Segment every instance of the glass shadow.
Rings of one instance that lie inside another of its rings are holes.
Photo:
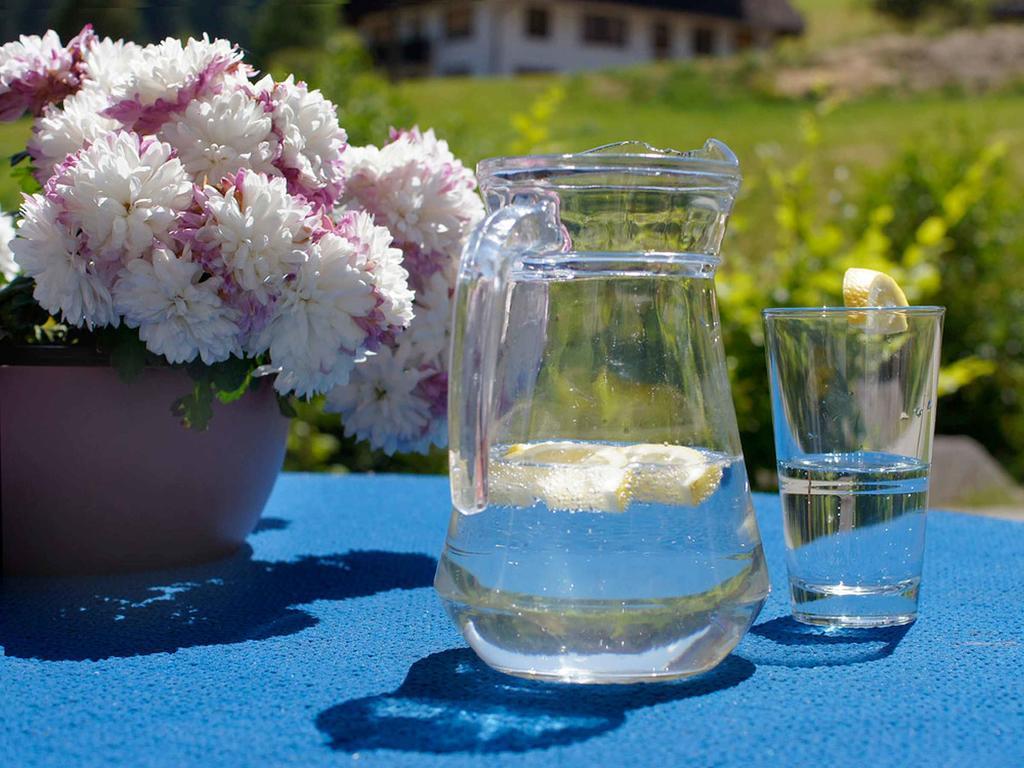
[[[760,623],[751,628],[741,647],[744,653],[756,664],[797,668],[832,667],[874,662],[892,655],[913,624],[892,627],[847,629],[818,627],[800,623],[788,615]]]
[[[508,676],[490,669],[467,647],[437,652],[414,663],[401,686],[393,692],[343,702],[320,713],[316,720],[317,728],[328,737],[331,749],[353,752],[380,749],[439,754],[521,752],[584,741],[621,726],[628,712],[663,703],[708,695],[740,684],[755,673],[755,664],[734,654],[705,675],[672,683],[596,686],[545,683]]]

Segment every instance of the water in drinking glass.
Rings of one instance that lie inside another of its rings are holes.
[[[857,452],[811,455],[779,463],[779,477],[794,616],[803,621],[822,625],[875,626],[905,624],[916,618],[923,550],[929,465],[915,458],[875,452]]]

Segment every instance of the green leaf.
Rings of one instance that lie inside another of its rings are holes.
[[[0,289],[0,338],[9,339],[16,343],[26,343],[35,340],[37,327],[45,325],[49,319],[49,314],[39,306],[33,295],[35,284],[31,278],[20,276]]]
[[[252,368],[252,362],[248,360],[232,356],[222,362],[209,366],[209,379],[216,390],[228,393],[234,392],[246,385]]]
[[[278,402],[280,413],[287,418],[296,418],[298,415],[291,397],[278,395]]]
[[[252,376],[247,373],[240,385],[233,390],[217,389],[215,395],[220,402],[225,404],[233,402],[243,397],[249,390],[252,380]]]
[[[174,401],[171,407],[172,412],[180,421],[184,427],[198,431],[205,431],[208,427],[213,415],[212,407],[213,403],[213,392],[208,383],[198,382],[194,385],[192,393],[183,396]]]
[[[942,397],[953,393],[979,379],[994,374],[998,367],[994,361],[970,355],[940,368],[938,384],[938,396]]]
[[[104,329],[100,332],[101,347],[109,353],[111,365],[117,373],[120,379],[125,382],[130,382],[141,374],[145,367],[147,360],[147,349],[139,337],[137,330],[121,325],[116,328]]]
[[[34,166],[30,163],[13,166],[10,172],[10,177],[16,181],[21,191],[27,194],[32,194],[41,191],[42,187],[36,179],[34,175]]]

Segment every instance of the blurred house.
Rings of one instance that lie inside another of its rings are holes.
[[[700,56],[721,56],[752,47],[766,47],[782,36],[803,34],[804,21],[788,0],[508,0],[351,0],[347,12],[350,20],[363,35],[377,64],[396,77],[460,75],[491,75],[612,68],[661,59],[685,59]]]
[[[991,18],[995,21],[1013,21],[1017,22],[1024,21],[1024,0],[1008,0],[1000,2],[996,2],[991,6],[990,11]]]

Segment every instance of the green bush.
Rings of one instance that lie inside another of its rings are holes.
[[[801,159],[785,167],[766,154],[767,179],[773,199],[773,222],[762,222],[755,233],[739,232],[729,250],[732,259],[719,282],[725,338],[745,451],[754,475],[765,483],[774,464],[760,309],[767,306],[811,306],[841,303],[842,274],[851,265],[889,271],[904,287],[912,303],[947,305],[940,391],[945,396],[938,410],[938,431],[975,436],[1020,477],[1024,475],[1024,404],[1018,394],[1024,390],[1024,276],[1017,265],[1024,242],[1024,222],[1006,163],[1006,147],[999,143],[981,144],[965,131],[939,129],[909,146],[880,170],[853,185],[844,169],[824,167],[820,159],[819,114],[805,115]],[[746,241],[771,242],[769,250],[754,251]]]
[[[316,88],[337,105],[340,123],[345,128],[351,144],[380,144],[387,141],[389,128],[408,126],[412,121],[411,111],[388,81],[373,69],[371,60],[358,34],[348,28],[333,33],[320,47],[292,47],[279,49],[270,54],[267,61],[267,70],[278,80],[290,74]]]

